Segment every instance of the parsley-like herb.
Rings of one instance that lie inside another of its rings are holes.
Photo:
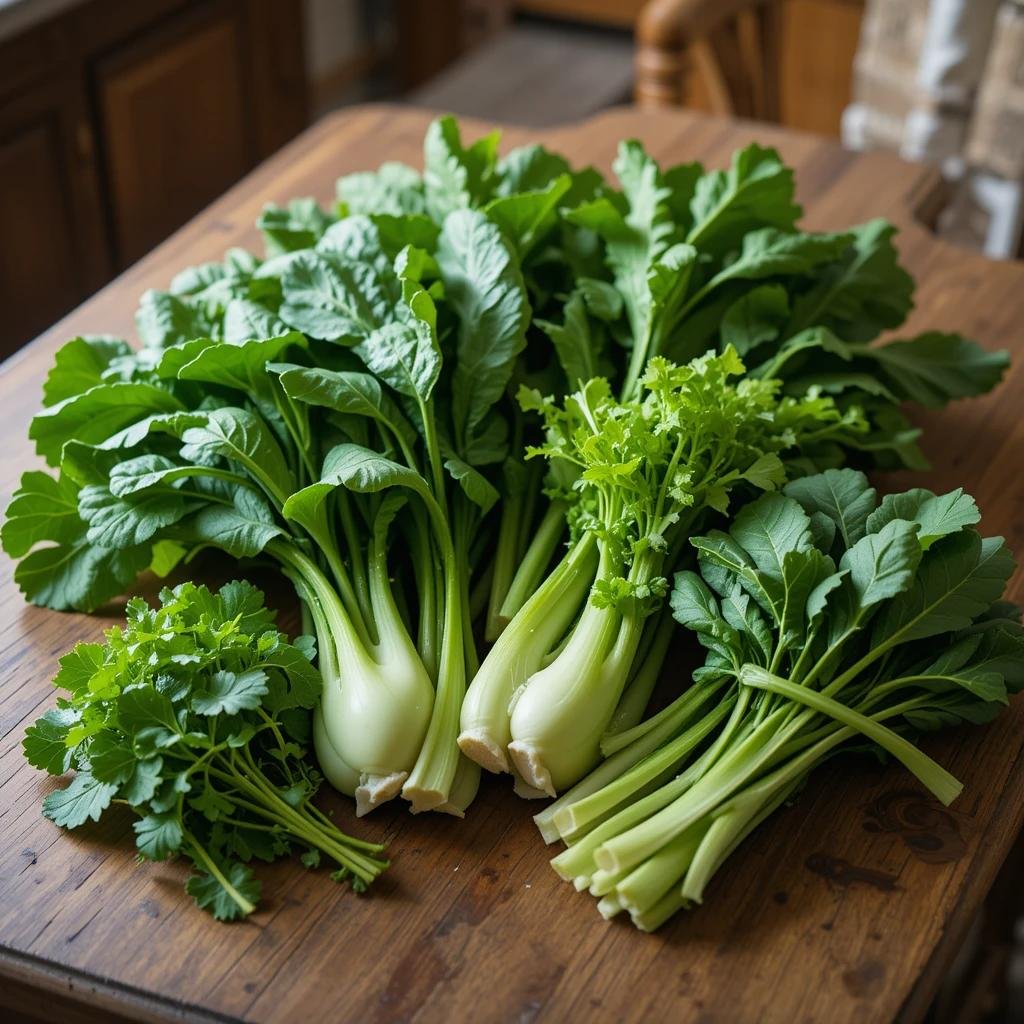
[[[125,624],[108,629],[105,644],[81,644],[63,658],[54,685],[67,694],[26,732],[23,751],[31,764],[56,776],[75,770],[71,784],[45,797],[43,813],[61,827],[74,828],[100,817],[111,804],[126,804],[139,816],[133,827],[141,859],[159,861],[180,855],[196,869],[185,887],[196,903],[223,921],[251,914],[259,900],[260,885],[248,864],[254,859],[271,861],[294,850],[303,852],[303,863],[314,867],[322,856],[337,866],[331,877],[361,893],[387,866],[382,846],[345,836],[312,801],[322,779],[305,756],[311,737],[311,710],[320,698],[321,678],[310,660],[313,650],[309,637],[290,643],[274,626],[260,591],[245,582],[232,582],[215,594],[191,582],[162,591],[157,609],[136,597],[127,603]]]

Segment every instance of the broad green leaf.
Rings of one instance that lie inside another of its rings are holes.
[[[232,494],[232,505],[210,504],[179,524],[177,531],[188,544],[220,548],[235,558],[251,558],[261,553],[271,541],[285,533],[275,519],[273,510],[265,498],[247,488],[239,488]]]
[[[456,457],[451,457],[445,460],[444,465],[449,474],[459,485],[461,489],[468,499],[480,508],[482,513],[486,514],[496,503],[500,497],[498,490],[479,472],[471,466]]]
[[[456,211],[446,219],[439,242],[437,257],[446,289],[447,302],[459,317],[452,389],[452,412],[455,446],[459,456],[471,464],[480,464],[481,459],[474,449],[486,432],[488,414],[507,389],[516,359],[525,346],[525,333],[530,313],[521,273],[497,227],[476,211]]]
[[[180,402],[166,389],[144,382],[116,382],[101,384],[44,409],[34,417],[29,429],[29,437],[36,442],[36,450],[51,465],[58,465],[63,444],[72,439],[87,444],[98,444],[137,421],[154,414],[169,414],[184,410]]]
[[[743,508],[736,516],[729,531],[734,541],[746,551],[759,571],[777,580],[784,580],[784,557],[790,552],[807,552],[811,547],[810,523],[806,514],[797,502],[778,493],[768,493]]]
[[[663,181],[670,194],[666,201],[673,219],[681,229],[688,231],[692,225],[691,205],[697,184],[704,174],[704,167],[698,162],[692,162],[671,166],[662,172]]]
[[[827,594],[839,584],[840,579],[835,570],[835,564],[829,556],[812,547],[787,550],[783,557],[781,570],[784,595],[779,610],[778,620],[780,643],[788,647],[801,646],[809,629],[822,609]]]
[[[294,400],[331,409],[337,412],[370,418],[378,421],[409,443],[415,439],[414,430],[375,376],[365,373],[296,367],[281,374],[279,380],[286,393]]]
[[[1007,702],[1007,691],[1002,672],[998,671],[999,662],[989,662],[983,658],[977,662],[973,658],[980,645],[981,636],[970,636],[961,640],[952,647],[944,651],[929,665],[913,674],[932,688],[936,684],[958,687],[985,701]],[[1015,653],[1019,656],[1023,652],[1019,647]]]
[[[826,328],[812,327],[789,338],[780,345],[773,356],[751,370],[750,375],[763,379],[780,378],[787,382],[786,393],[802,395],[811,388],[818,387],[839,393],[850,387],[858,386],[872,394],[880,394],[893,401],[893,396],[883,384],[870,376],[845,370],[823,372],[820,367],[823,356],[832,365],[851,362],[852,356],[848,345]],[[866,388],[857,382],[865,375],[869,378]]]
[[[374,330],[396,319],[396,307],[401,296],[399,281],[390,270],[379,263],[348,262],[335,253],[310,251],[297,254],[281,276],[284,299],[278,314],[281,320],[293,328],[315,338],[350,343],[370,335]]]
[[[833,523],[841,538],[843,550],[848,549],[863,538],[876,503],[876,491],[870,487],[864,474],[851,469],[829,469],[822,473],[797,479],[786,485],[783,493],[788,497],[796,500],[810,517],[819,514],[825,516]]]
[[[560,325],[538,318],[534,323],[549,336],[570,387],[575,389],[595,377],[610,375],[610,364],[604,354],[604,340],[599,325],[592,326],[587,313],[587,307],[581,292],[575,291],[564,304],[564,322]]]
[[[266,205],[257,220],[257,226],[263,234],[268,256],[274,256],[289,252],[310,248],[317,242],[334,218],[324,212],[312,198],[297,198],[289,202],[287,209],[271,204]]]
[[[941,407],[951,400],[976,396],[988,392],[1000,381],[1009,362],[1009,354],[1004,350],[988,352],[977,344],[956,334],[929,332],[908,340],[893,341],[879,346],[856,346],[856,355],[873,361],[894,392],[900,397],[928,407]]]
[[[317,529],[322,513],[321,506],[334,489],[341,486],[360,493],[378,492],[395,486],[407,488],[425,497],[429,497],[429,488],[425,480],[414,470],[388,459],[369,449],[358,445],[345,443],[334,447],[326,456],[319,481],[292,494],[285,503],[283,511],[286,518],[297,521],[308,528]]]
[[[583,298],[587,312],[599,319],[610,323],[619,319],[623,310],[623,302],[621,294],[611,283],[588,277],[581,277],[576,282],[578,294]]]
[[[116,550],[99,547],[88,542],[83,533],[80,539],[63,544],[36,549],[21,559],[15,570],[14,580],[30,603],[58,610],[92,611],[125,590],[149,564],[151,548],[146,544],[133,548]]]
[[[787,231],[792,229],[801,212],[793,200],[794,192],[793,172],[782,163],[775,150],[753,144],[734,153],[730,168],[726,171],[711,171],[696,181],[690,208],[693,223],[686,240],[703,251],[724,253],[736,247],[742,238],[751,231],[768,226]]]
[[[433,121],[427,131],[424,142],[424,170],[423,179],[426,202],[426,211],[436,222],[443,222],[448,215],[457,209],[481,206],[494,190],[499,133],[493,132],[477,140],[468,148],[463,146],[457,122],[452,116],[444,116]]]
[[[127,343],[119,339],[104,337],[83,337],[79,336],[65,343],[55,354],[54,362],[43,385],[43,405],[51,406],[82,393],[103,382],[104,374],[112,360],[132,355],[132,350]]]
[[[710,289],[732,280],[754,280],[777,276],[808,275],[818,267],[839,259],[850,243],[850,236],[843,234],[788,233],[772,228],[763,228],[744,235],[740,256],[718,273],[706,287]]]
[[[86,537],[90,544],[110,549],[124,549],[142,545],[162,529],[178,521],[188,513],[188,505],[184,498],[172,491],[165,490],[129,495],[122,497],[115,496],[108,488],[100,485],[90,485],[82,489],[79,498],[79,514],[88,526]]]
[[[379,273],[386,272],[391,265],[382,248],[379,231],[374,221],[369,217],[361,215],[354,215],[345,218],[332,225],[324,234],[316,246],[317,251],[332,257],[346,265],[362,264],[372,266]]]
[[[59,480],[42,471],[28,471],[22,475],[21,482],[8,507],[0,534],[3,550],[13,558],[20,558],[41,541],[51,541],[61,544],[72,543],[81,536],[85,528],[78,511],[78,488],[63,475]]]
[[[921,639],[965,628],[999,598],[1016,565],[1002,538],[981,538],[974,530],[964,529],[936,542],[924,556],[910,588],[884,608],[876,620],[872,635],[872,645]],[[897,520],[884,527],[879,536],[891,529],[909,525]]]
[[[382,380],[401,394],[427,403],[430,398],[441,371],[442,361],[435,334],[429,324],[415,318],[411,322],[388,324],[372,332],[365,341],[356,346],[355,350],[368,368]]]
[[[867,530],[875,532],[892,519],[902,519],[917,523],[920,528],[918,537],[923,550],[927,550],[936,540],[979,522],[981,516],[974,499],[960,488],[938,497],[930,491],[918,488],[899,494],[885,496],[880,505],[867,520]]]
[[[143,294],[135,319],[139,337],[147,348],[160,349],[196,338],[216,336],[215,321],[206,315],[203,306],[194,303],[187,298],[149,289]]]
[[[178,481],[193,477],[214,476],[224,472],[207,466],[177,463],[165,456],[153,454],[139,456],[115,463],[109,472],[108,485],[111,493],[117,497],[126,497],[159,485],[170,485]],[[231,481],[233,485],[248,484],[241,478]]]
[[[843,587],[848,587],[856,602],[854,617],[858,618],[878,603],[895,597],[912,586],[921,558],[921,550],[916,535],[916,525],[900,520],[896,520],[887,524],[877,533],[865,535],[845,551],[838,568],[847,572]]]
[[[681,625],[696,632],[702,644],[737,664],[742,661],[743,653],[738,633],[723,616],[715,596],[700,578],[692,572],[685,571],[677,574],[670,598],[670,604],[673,616]]]
[[[426,216],[419,214],[405,214],[397,217],[385,214],[373,214],[370,219],[376,229],[381,249],[388,258],[394,259],[408,244],[429,253],[433,253],[436,247],[441,227]]]
[[[720,602],[723,616],[730,625],[745,636],[750,644],[749,650],[766,665],[770,663],[772,657],[774,642],[772,633],[767,621],[761,613],[758,605],[740,585],[736,584],[728,594],[721,597]]]
[[[382,214],[396,216],[407,214],[423,214],[427,208],[422,179],[418,172],[404,164],[396,162],[384,162],[375,172],[358,172],[338,178],[336,189],[337,198],[349,214]]]
[[[769,284],[755,287],[730,305],[721,320],[721,341],[723,346],[732,345],[742,357],[761,344],[771,341],[778,336],[789,312],[788,294],[780,285]]]
[[[47,795],[43,801],[43,814],[57,825],[68,828],[76,828],[88,820],[98,821],[102,813],[106,809],[117,790],[117,785],[99,782],[88,771],[80,771],[66,788],[54,791]]]
[[[671,246],[675,231],[668,202],[671,195],[656,164],[635,140],[621,143],[613,168],[622,186],[623,210],[608,198],[600,197],[577,207],[568,214],[569,221],[596,232],[605,242],[608,266],[613,270],[617,287],[623,298],[635,344],[646,337],[653,318],[651,289],[652,277],[660,283],[663,304],[670,295],[675,301],[685,290],[687,281],[679,281],[670,264],[652,274],[652,268]],[[683,259],[685,250],[679,250],[669,263],[689,274],[691,260]]]
[[[238,344],[219,343],[205,348],[193,359],[178,370],[178,379],[201,381],[235,389],[249,394],[266,392],[268,385],[267,364],[279,359],[290,349],[307,349],[306,338],[293,330],[276,337],[248,340]]]
[[[273,311],[260,303],[244,298],[234,298],[227,304],[224,315],[223,333],[225,342],[231,345],[238,345],[251,339],[275,338],[288,333],[288,327]]]
[[[279,445],[260,417],[254,413],[240,408],[222,407],[207,413],[203,426],[190,426],[182,432],[182,457],[190,461],[208,464],[212,458],[221,457],[242,467],[280,501],[295,489],[294,479]]]
[[[520,259],[524,258],[536,244],[556,223],[556,209],[571,187],[571,178],[566,174],[552,181],[544,190],[524,191],[511,195],[501,196],[492,200],[484,207],[484,211],[501,229],[512,244]]]
[[[747,591],[763,610],[771,614],[775,613],[776,605],[781,595],[781,582],[758,572],[751,555],[728,534],[715,530],[704,536],[690,538],[690,543],[697,549],[701,575],[714,590],[723,597],[731,594],[737,585]]]
[[[538,143],[513,149],[498,162],[497,171],[498,182],[496,190],[497,196],[506,196],[545,189],[560,177],[570,172],[570,164],[560,155],[552,152]]]
[[[883,330],[900,326],[912,306],[913,280],[899,264],[898,255],[892,241],[896,228],[884,220],[876,219],[850,229],[852,245],[841,261],[820,269],[812,286],[794,299],[790,318],[784,334],[791,335],[815,325],[825,326],[847,341],[870,341]]]

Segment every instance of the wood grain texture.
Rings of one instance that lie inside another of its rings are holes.
[[[184,898],[181,865],[134,865],[128,816],[65,835],[40,816],[37,803],[50,784],[23,762],[19,746],[25,727],[53,700],[49,684],[59,655],[78,639],[95,638],[109,617],[58,614],[24,606],[4,561],[0,586],[0,1000],[5,976],[126,1016],[155,1020],[354,1021],[668,1020],[869,1021],[920,1017],[1003,859],[1024,815],[1024,701],[987,728],[956,731],[927,741],[926,749],[967,783],[965,793],[948,812],[933,804],[902,770],[842,759],[814,776],[799,802],[760,828],[712,882],[706,904],[651,936],[599,919],[591,898],[557,879],[529,815],[502,780],[488,780],[466,820],[411,815],[398,806],[356,824],[346,800],[328,799],[342,826],[390,843],[393,866],[369,898],[359,899],[290,861],[263,869],[264,899],[260,911],[244,924],[219,926]],[[967,331],[989,347],[1022,348],[1024,269],[992,263],[935,242],[909,215],[909,197],[921,198],[923,172],[884,154],[854,156],[816,138],[677,112],[615,111],[576,127],[540,136],[576,161],[608,167],[619,138],[640,136],[660,159],[725,165],[733,148],[754,139],[776,145],[794,166],[810,226],[833,229],[879,214],[901,222],[900,249],[920,284],[913,325]],[[255,245],[254,219],[263,203],[306,193],[329,199],[336,175],[394,158],[416,162],[428,114],[373,106],[336,115],[307,132],[131,270],[1,368],[5,444],[0,451],[0,498],[6,501],[23,469],[36,463],[24,436],[55,347],[72,334],[94,331],[130,333],[137,296],[147,286],[164,286],[183,265],[218,257],[229,244]],[[937,489],[962,484],[979,499],[986,528],[1022,550],[1024,360],[995,394],[925,418],[934,471],[913,478]],[[526,141],[524,133],[508,133],[506,146]],[[879,482],[906,485],[907,476]]]

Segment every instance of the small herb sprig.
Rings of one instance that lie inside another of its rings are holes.
[[[246,916],[256,908],[261,887],[247,863],[254,859],[270,861],[299,849],[306,867],[316,867],[323,856],[338,866],[332,877],[361,892],[386,868],[381,846],[346,836],[311,802],[321,780],[305,753],[311,738],[311,711],[321,694],[321,676],[311,663],[313,644],[307,636],[290,643],[275,627],[260,590],[236,580],[215,593],[191,582],[161,592],[157,609],[136,597],[127,603],[125,625],[108,629],[105,644],[83,643],[62,658],[54,685],[69,693],[27,730],[23,748],[29,763],[56,776],[75,769],[73,782],[44,798],[43,813],[61,827],[76,828],[115,804],[128,805],[140,816],[134,827],[140,859],[161,861],[180,854],[196,867],[185,887],[196,903],[222,921]]]

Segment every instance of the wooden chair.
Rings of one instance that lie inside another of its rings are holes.
[[[773,121],[779,121],[779,5],[773,0],[650,0],[641,11],[636,28],[635,100],[639,106],[679,106],[690,100],[688,82],[695,73],[707,108],[717,114]]]

